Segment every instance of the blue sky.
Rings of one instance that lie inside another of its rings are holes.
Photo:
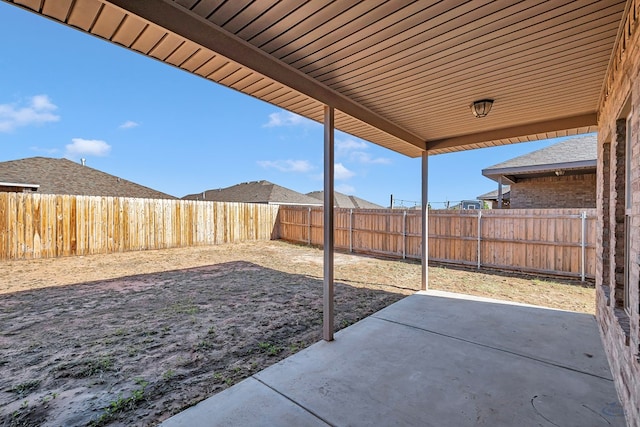
[[[10,5],[0,2],[0,118],[0,161],[40,156],[78,160],[84,157],[89,166],[178,197],[215,188],[264,179],[303,193],[322,189],[323,141],[322,126],[268,104]],[[421,160],[406,157],[343,133],[336,132],[336,189],[388,207],[390,197],[411,202],[420,200]],[[527,143],[429,157],[429,199],[434,208],[443,207],[441,202],[471,199],[496,188],[496,183],[480,175],[483,168],[552,144],[558,140]]]

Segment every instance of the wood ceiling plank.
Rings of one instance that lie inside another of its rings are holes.
[[[44,0],[13,0],[14,3],[18,5],[22,6],[37,12],[40,12],[43,5]]]
[[[190,9],[195,13],[206,19],[210,15],[222,4],[226,1],[224,0],[201,0]]]
[[[151,25],[146,27],[137,39],[136,39],[131,47],[136,50],[145,54],[148,54],[149,51],[154,48],[167,33],[163,30],[156,26]]]
[[[142,33],[148,25],[148,24],[141,19],[128,15],[127,15],[118,29],[111,39],[113,41],[126,47],[130,47],[134,42]]]
[[[167,33],[148,53],[148,55],[161,60],[164,61],[178,49],[185,42],[184,38],[171,33]]]
[[[214,13],[208,17],[208,20],[219,26],[224,27],[226,23],[230,20],[252,2],[252,0],[235,0],[231,1],[227,1],[220,5]]]
[[[121,10],[106,4],[104,8],[102,8],[96,21],[91,29],[91,33],[110,40],[117,30],[125,18],[125,13]]]
[[[224,66],[217,69],[213,72],[208,75],[207,78],[214,81],[219,82],[234,73],[240,70],[242,67],[238,64],[234,62],[227,62]]]
[[[278,37],[261,46],[261,49],[281,59],[288,53],[298,49],[309,44],[309,42],[328,34],[335,34],[339,29],[344,28],[355,19],[363,14],[368,10],[378,7],[382,0],[368,0],[366,4],[355,0],[353,1],[344,1],[329,3],[323,8],[314,14],[306,17],[287,32],[286,37]]]
[[[166,62],[176,66],[180,66],[195,55],[200,49],[199,45],[186,41],[164,60]]]
[[[286,15],[282,16],[278,20],[258,34],[257,34],[250,39],[248,41],[255,46],[260,47],[274,39],[285,34],[299,22],[303,20],[307,17],[313,15],[325,6],[325,2],[311,1],[302,4],[294,10],[285,9]]]
[[[385,28],[365,38],[359,38],[351,37],[319,50],[304,58],[304,63],[296,62],[290,62],[293,66],[316,78],[323,76],[327,72],[344,67],[354,69],[388,60],[396,52],[415,51],[420,47],[425,48],[424,42],[428,40],[427,46],[431,46],[431,39],[438,37],[445,37],[452,38],[465,36],[462,27],[477,21],[496,19],[491,13],[491,7],[481,7],[490,4],[490,0],[469,2],[455,2],[455,8],[451,8],[448,2],[437,3],[434,7],[435,11],[430,9],[405,19],[395,18],[400,20],[395,25]],[[509,0],[500,0],[500,4],[506,4]]]
[[[187,9],[191,9],[195,4],[199,2],[199,0],[172,0],[174,1],[178,4],[186,8]]]
[[[289,109],[295,111],[303,109],[315,104],[316,102],[301,94],[299,94],[296,98],[286,102],[281,102],[280,106],[285,109]]]
[[[103,4],[97,0],[84,0],[82,1],[76,1],[70,14],[67,22],[68,24],[81,29],[85,31],[89,31],[96,19],[100,11],[103,7]]]
[[[41,10],[43,14],[63,22],[66,22],[72,6],[73,0],[57,0],[53,1],[49,0],[44,2]]]
[[[223,57],[218,56],[214,56],[206,62],[193,71],[197,74],[206,78],[212,73],[229,62],[229,60]]]
[[[601,27],[601,32],[595,33],[582,37],[577,36],[569,37],[562,33],[549,37],[541,38],[537,45],[535,40],[529,40],[519,46],[516,41],[511,42],[499,49],[486,50],[485,55],[470,54],[461,56],[456,60],[452,58],[445,58],[441,60],[433,59],[427,72],[418,75],[414,72],[397,72],[394,82],[375,84],[371,82],[361,82],[353,83],[347,88],[331,86],[349,96],[380,96],[386,91],[397,93],[413,92],[417,88],[423,89],[423,85],[428,86],[439,79],[445,78],[450,79],[454,76],[469,75],[475,75],[480,70],[491,70],[497,67],[511,67],[543,57],[562,55],[566,51],[570,52],[574,50],[580,51],[583,56],[594,45],[606,43],[610,45],[611,39],[617,31],[616,23]]]
[[[224,78],[219,81],[219,83],[232,88],[235,88],[239,85],[243,85],[243,81],[254,74],[251,70],[241,67],[240,69]]]
[[[289,91],[280,95],[270,98],[269,102],[276,104],[280,106],[281,105],[286,104],[296,99],[299,95],[297,92],[289,90]]]
[[[547,96],[554,95],[563,95],[567,98],[569,103],[574,102],[568,94],[576,88],[575,82],[579,79],[583,82],[586,80],[596,82],[596,87],[602,81],[602,77],[601,73],[594,74],[591,69],[583,70],[573,70],[569,67],[561,72],[561,76],[553,77],[541,77],[535,80],[531,79],[517,87],[504,86],[496,95],[496,102],[512,95],[519,98],[523,101],[526,100],[526,95],[532,93],[539,99],[543,99]],[[491,87],[483,88],[478,88],[472,86],[456,91],[455,99],[463,99],[468,100],[463,104],[468,106],[473,100],[473,94],[491,91]],[[451,99],[451,95],[444,92],[438,96],[431,97],[428,105],[435,110],[446,112],[446,107],[452,103],[446,101]],[[403,107],[390,109],[394,114],[403,115],[415,110],[417,105],[427,106],[422,100],[408,101]],[[598,96],[599,92],[593,90],[593,86],[585,86],[583,90],[587,93],[592,93],[594,97]],[[605,66],[599,65],[600,69],[605,70]],[[562,90],[563,86],[567,89]]]
[[[251,87],[251,95],[261,99],[265,96],[273,92],[281,87],[279,84],[273,81],[269,80],[260,85],[255,85],[256,87]]]
[[[502,85],[510,85],[516,87],[520,85],[527,85],[541,75],[548,75],[548,67],[554,67],[554,72],[563,77],[562,72],[566,70],[575,70],[579,68],[588,68],[591,73],[598,74],[599,78],[603,78],[605,74],[599,75],[601,69],[590,68],[603,63],[610,50],[605,47],[601,47],[602,57],[585,57],[579,53],[566,55],[567,61],[534,61],[530,63],[525,63],[518,67],[498,69],[476,74],[471,71],[467,77],[459,76],[457,78],[433,80],[433,84],[417,84],[413,91],[395,91],[391,90],[375,95],[383,98],[385,108],[392,109],[416,100],[430,100],[434,102],[440,102],[450,96],[451,85],[455,85],[457,93],[462,93],[471,88],[479,89],[488,84],[495,86],[493,82],[500,81]],[[357,102],[365,102],[367,98],[353,97]],[[599,92],[600,87],[592,88],[593,92]],[[526,78],[530,80],[525,83]]]
[[[408,58],[407,63],[403,65],[402,58],[394,57],[392,62],[379,62],[363,68],[356,68],[353,64],[348,68],[338,70],[341,78],[337,80],[320,80],[327,85],[338,88],[332,81],[339,81],[353,88],[360,86],[377,86],[377,82],[387,79],[405,75],[414,75],[426,67],[430,69],[437,66],[463,60],[470,55],[476,55],[481,52],[487,54],[515,46],[521,46],[522,51],[526,51],[525,43],[529,42],[534,45],[542,43],[541,37],[551,34],[557,34],[564,31],[563,37],[570,37],[572,31],[591,28],[610,22],[606,17],[599,18],[598,22],[591,22],[592,17],[582,19],[576,18],[569,24],[560,22],[547,28],[537,27],[526,27],[514,34],[508,34],[492,40],[490,34],[477,40],[456,45],[455,49],[449,50],[443,49],[441,44],[424,47],[418,56]],[[478,42],[482,42],[483,49],[478,49]],[[559,39],[561,35],[556,35],[555,40]]]
[[[276,6],[278,3],[266,1],[253,1],[224,25],[225,30],[229,31],[236,34],[245,27],[249,26],[263,15]]]
[[[256,96],[255,94],[264,89],[270,86],[275,84],[271,79],[267,78],[262,78],[261,80],[257,81],[246,86],[243,90],[243,92],[251,95],[252,96]]]
[[[274,99],[282,95],[289,93],[292,90],[276,83],[272,88],[273,90],[263,93],[260,97],[261,99],[266,101],[269,102]]]
[[[383,57],[381,52],[376,61],[369,58],[356,62],[355,57],[351,58],[352,62],[339,71],[339,78],[331,79],[320,79],[323,83],[333,87],[340,87],[333,84],[339,81],[352,87],[358,87],[352,79],[356,78],[360,86],[370,86],[382,80],[389,78],[396,78],[404,72],[415,75],[418,69],[425,67],[431,68],[443,63],[447,64],[457,60],[464,60],[468,55],[481,53],[488,54],[514,46],[521,46],[524,51],[526,42],[537,44],[546,36],[563,33],[563,37],[568,37],[572,32],[583,33],[584,29],[593,28],[616,20],[602,16],[597,16],[595,23],[593,15],[579,16],[583,8],[578,11],[567,12],[567,18],[571,21],[564,21],[562,15],[550,19],[548,25],[536,21],[541,18],[532,18],[532,23],[517,29],[511,27],[470,38],[451,38],[448,46],[442,40],[414,49],[399,50],[391,56]],[[336,62],[333,69],[340,66]],[[451,47],[446,50],[445,46]],[[527,20],[519,22],[530,22]],[[482,50],[477,48],[483,46]],[[556,40],[561,36],[557,35]]]
[[[182,68],[190,72],[194,72],[216,56],[212,52],[206,49],[201,49],[196,52],[181,65],[181,69]]]
[[[247,24],[242,26],[242,28],[234,32],[239,37],[256,45],[253,41],[257,36],[270,29],[274,24],[278,22],[284,17],[294,12],[297,8],[301,7],[305,3],[301,2],[294,6],[284,0],[273,4],[266,10],[262,14],[251,19],[251,22],[246,18]],[[237,27],[240,24],[236,23]]]

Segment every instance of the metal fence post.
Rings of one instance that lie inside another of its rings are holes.
[[[587,214],[585,210],[581,214],[581,273],[581,281],[584,282],[586,275],[586,222]]]
[[[353,251],[353,241],[352,237],[353,233],[353,209],[350,209],[349,224],[349,252],[352,253]]]
[[[311,214],[312,209],[310,206],[308,209],[308,237],[307,241],[308,245],[311,245],[311,233],[312,229],[311,222],[312,215]]]
[[[477,265],[478,271],[481,267],[481,227],[482,211],[478,209],[478,220],[477,241]]]
[[[402,233],[403,237],[402,248],[402,255],[403,259],[406,259],[406,251],[407,243],[406,245],[407,235],[406,231],[407,227],[407,210],[403,211],[403,228]]]

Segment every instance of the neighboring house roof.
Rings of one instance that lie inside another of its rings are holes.
[[[97,196],[105,196],[160,199],[175,199],[175,197],[98,170],[63,158],[33,157],[10,161],[0,162],[0,182],[20,184],[38,185],[37,193]]]
[[[477,197],[478,200],[491,201],[497,201],[498,197],[498,191],[496,188],[496,190],[483,194]],[[509,185],[505,185],[504,184],[502,193],[503,199],[504,200],[506,200],[510,198],[510,187]]]
[[[509,160],[492,166],[483,170],[481,174],[497,182],[501,176],[505,178],[507,182],[515,183],[519,179],[540,176],[550,176],[556,174],[574,174],[595,173],[597,156],[597,137],[594,133],[565,140],[551,146]]]
[[[334,206],[339,208],[362,209],[384,209],[384,207],[360,198],[355,196],[351,196],[338,192],[334,192]],[[315,191],[306,194],[309,196],[319,200],[324,203],[324,191]]]
[[[224,188],[207,190],[203,192],[184,196],[183,199],[188,200],[202,200],[228,202],[261,203],[271,204],[314,205],[316,206],[320,204],[317,199],[310,197],[306,195],[272,183],[268,181],[263,180],[261,181],[247,182]]]

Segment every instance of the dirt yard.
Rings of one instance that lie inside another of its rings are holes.
[[[322,316],[322,250],[278,242],[265,242],[44,260],[0,262],[0,426],[114,426],[153,425],[321,339]],[[421,267],[416,263],[336,253],[336,328],[343,328],[419,289]],[[459,269],[430,267],[430,287],[590,313],[594,312],[594,286],[509,274],[489,274]]]

